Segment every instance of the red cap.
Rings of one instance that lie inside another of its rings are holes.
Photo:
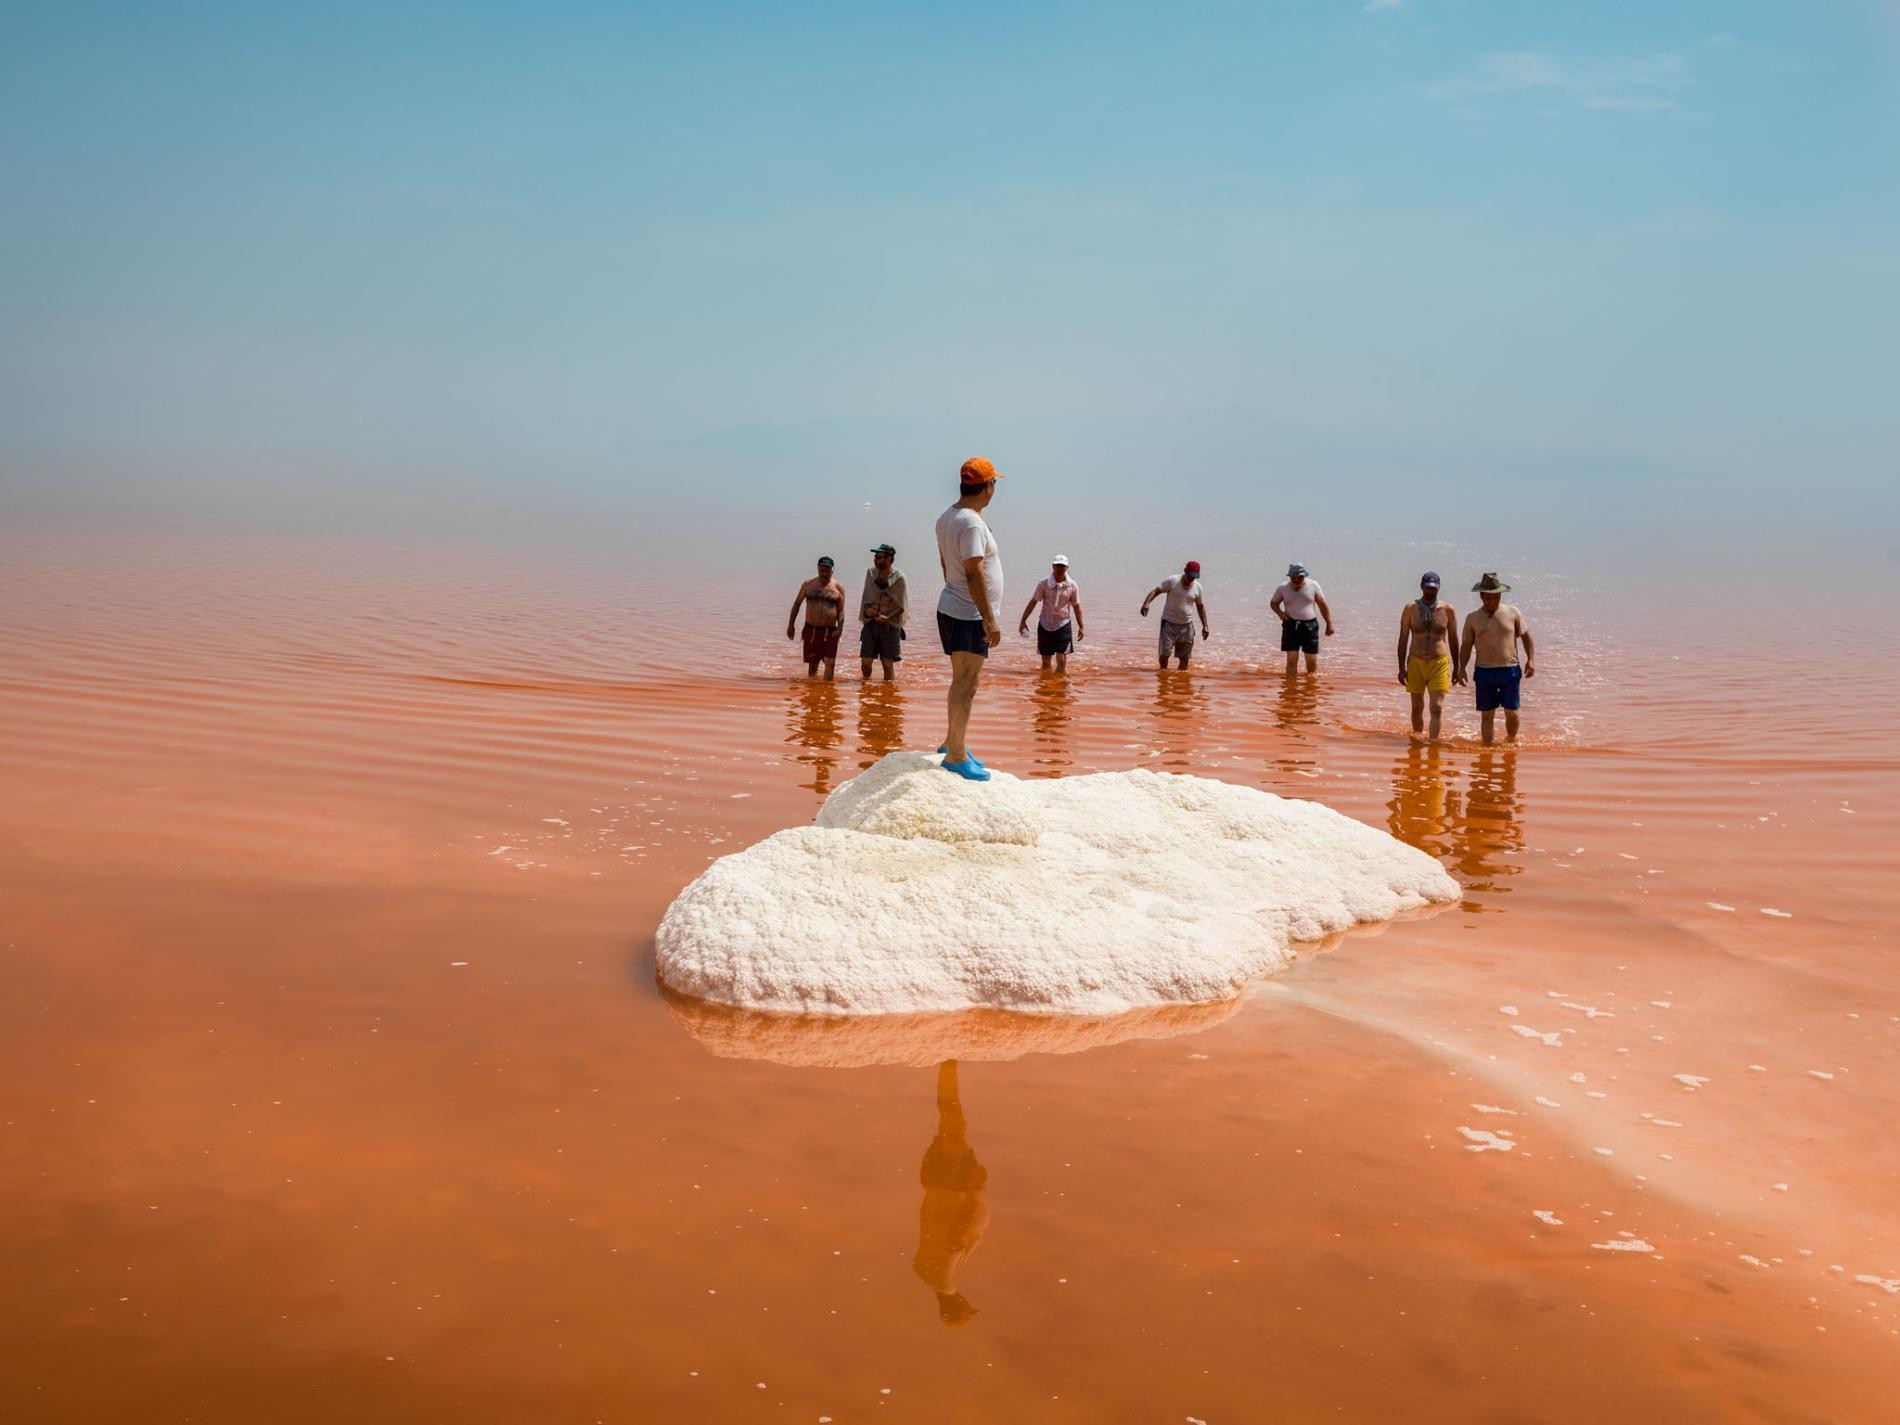
[[[1201,571],[1201,566],[1199,562],[1195,560],[1190,560],[1185,564],[1183,572],[1185,573],[1199,575]]]
[[[1002,478],[988,458],[979,456],[965,460],[959,470],[959,482],[971,484],[984,483]]]

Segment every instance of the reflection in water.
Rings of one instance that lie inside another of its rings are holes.
[[[1388,828],[1394,837],[1441,859],[1453,853],[1449,834],[1458,817],[1457,794],[1450,784],[1441,749],[1435,745],[1413,744],[1394,764],[1392,776],[1392,796],[1388,804]]]
[[[834,682],[808,680],[795,684],[787,707],[788,743],[803,750],[794,754],[794,760],[809,766],[813,779],[799,784],[824,796],[829,793],[837,761],[836,750],[843,740],[839,708],[840,687]]]
[[[1205,692],[1197,689],[1190,670],[1171,669],[1157,671],[1154,717],[1156,757],[1162,766],[1186,768],[1193,765],[1192,752],[1204,739],[1208,699]]]
[[[1067,675],[1050,671],[1039,674],[1031,694],[1032,724],[1037,750],[1034,760],[1038,767],[1049,769],[1035,774],[1053,776],[1070,766],[1068,727],[1072,714],[1070,693],[1071,683]]]
[[[1316,746],[1324,719],[1325,707],[1330,695],[1329,684],[1317,676],[1283,676],[1273,708],[1275,727],[1292,740],[1293,745],[1282,750],[1275,760],[1282,771],[1309,777],[1316,776],[1322,767]]]
[[[1522,800],[1516,787],[1516,749],[1480,751],[1468,777],[1463,818],[1458,825],[1456,867],[1466,881],[1471,897],[1466,900],[1466,909],[1479,909],[1477,894],[1502,895],[1511,889],[1500,881],[1522,873],[1523,867],[1511,859],[1523,850]]]
[[[924,1190],[919,1220],[919,1244],[912,1266],[918,1277],[936,1293],[940,1318],[947,1327],[965,1326],[977,1310],[957,1288],[957,1274],[977,1245],[990,1218],[984,1194],[988,1174],[966,1140],[966,1123],[958,1096],[957,1063],[952,1059],[939,1065],[937,1087],[938,1129],[924,1156],[919,1174]]]
[[[860,685],[857,718],[860,767],[867,768],[888,753],[901,749],[904,744],[904,700],[896,682],[867,682]]]

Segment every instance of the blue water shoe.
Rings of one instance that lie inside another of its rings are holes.
[[[990,780],[991,773],[971,756],[962,762],[952,762],[947,759],[940,764],[944,770],[951,772],[967,780],[979,782]]]

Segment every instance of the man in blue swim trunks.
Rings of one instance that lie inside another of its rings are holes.
[[[1461,678],[1475,652],[1476,664],[1473,680],[1483,743],[1493,743],[1495,712],[1504,709],[1507,740],[1515,741],[1519,733],[1520,681],[1534,675],[1534,642],[1520,609],[1502,603],[1502,595],[1511,591],[1495,572],[1486,572],[1472,588],[1480,596],[1481,608],[1467,618],[1457,664]]]

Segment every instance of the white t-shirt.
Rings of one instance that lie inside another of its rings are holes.
[[[1174,575],[1163,579],[1159,586],[1165,596],[1162,616],[1169,621],[1178,624],[1189,624],[1194,620],[1196,600],[1204,596],[1204,582],[1197,576],[1192,584],[1184,587],[1182,583],[1182,576]]]
[[[1073,577],[1059,582],[1051,575],[1043,578],[1037,586],[1042,596],[1038,619],[1040,626],[1053,632],[1071,622],[1071,610],[1080,595]]]
[[[934,527],[946,584],[938,601],[938,611],[954,618],[967,621],[982,621],[986,616],[971,599],[964,561],[970,558],[982,558],[984,578],[991,606],[990,617],[999,623],[1002,604],[1003,578],[996,540],[982,516],[976,511],[953,505],[940,516]]]
[[[1294,589],[1290,583],[1284,583],[1275,590],[1274,596],[1281,600],[1282,606],[1288,617],[1297,620],[1307,620],[1318,618],[1318,599],[1323,596],[1321,588],[1316,581],[1308,577],[1301,589]]]

